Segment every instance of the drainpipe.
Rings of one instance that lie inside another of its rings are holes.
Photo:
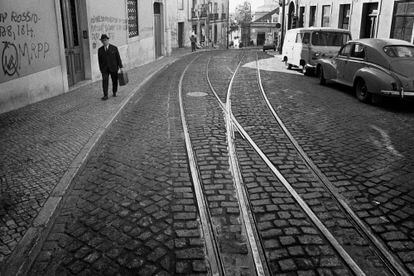
[[[352,0],[351,3],[350,12],[349,21],[348,25],[349,23],[349,27],[348,27],[350,32],[351,32],[352,39],[355,39],[353,34],[352,31],[352,24],[353,12],[354,4],[354,0]]]
[[[227,42],[226,40],[226,48],[229,49],[229,39],[230,31],[229,33],[230,29],[230,13],[229,4],[230,0],[227,0],[227,23],[226,38]]]

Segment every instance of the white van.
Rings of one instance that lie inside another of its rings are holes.
[[[290,29],[286,33],[282,50],[283,61],[285,62],[287,68],[291,69],[292,66],[301,68],[304,74],[309,74],[315,70],[318,58],[329,58],[335,56],[343,45],[349,40],[351,40],[351,35],[348,30],[325,27],[311,27],[307,28]]]

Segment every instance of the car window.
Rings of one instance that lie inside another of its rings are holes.
[[[363,46],[359,44],[355,44],[355,46],[351,52],[351,57],[364,59],[365,57],[365,50]]]
[[[312,34],[312,40],[311,38],[312,45],[319,46],[341,46],[351,39],[350,35],[347,33],[340,32],[326,31],[314,31]]]
[[[310,40],[310,33],[304,33],[302,40],[304,44],[309,44]]]
[[[352,44],[348,44],[346,45],[339,51],[339,55],[342,56],[348,56],[350,53],[352,48]]]
[[[414,56],[414,47],[412,46],[387,46],[382,50],[389,56],[398,58],[398,57],[402,58],[409,57],[413,58]]]
[[[299,43],[308,44],[310,40],[310,34],[308,33],[298,33],[296,37],[296,43]]]

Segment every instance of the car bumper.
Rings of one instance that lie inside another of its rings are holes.
[[[310,71],[311,72],[316,72],[316,65],[306,64],[305,66],[306,70]]]
[[[267,46],[263,46],[263,50],[275,50],[276,48],[276,46],[265,45]]]
[[[402,91],[386,90],[381,90],[380,93],[382,95],[387,96],[402,97],[400,98],[409,97],[414,97],[414,91],[408,91],[400,90]]]

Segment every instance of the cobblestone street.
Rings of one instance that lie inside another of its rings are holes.
[[[0,227],[0,258],[3,275],[154,275],[211,275],[216,269],[227,275],[256,275],[263,268],[263,275],[354,275],[359,268],[367,275],[393,275],[387,266],[394,261],[409,275],[414,272],[414,102],[390,99],[371,105],[359,102],[349,88],[330,83],[321,87],[318,79],[284,67],[280,56],[255,49],[202,51],[191,54],[182,52],[129,71],[130,83],[121,90],[118,97],[100,102],[101,82],[81,87],[69,93],[0,115],[0,174],[2,193],[8,201],[1,214]],[[275,111],[311,162],[307,162],[274,118],[261,92],[260,84]],[[349,206],[384,251],[377,250],[356,225],[344,206]],[[196,185],[198,176],[206,210],[202,209]],[[286,186],[285,179],[303,201],[298,200]],[[237,175],[241,177],[242,195],[238,192]],[[326,188],[325,181],[333,186],[334,192]],[[344,202],[333,196],[336,191]],[[319,170],[327,180],[322,182]],[[236,170],[231,161],[237,159]],[[189,146],[194,153],[192,161]],[[235,121],[245,130],[245,135]],[[230,151],[234,142],[235,152]]]

